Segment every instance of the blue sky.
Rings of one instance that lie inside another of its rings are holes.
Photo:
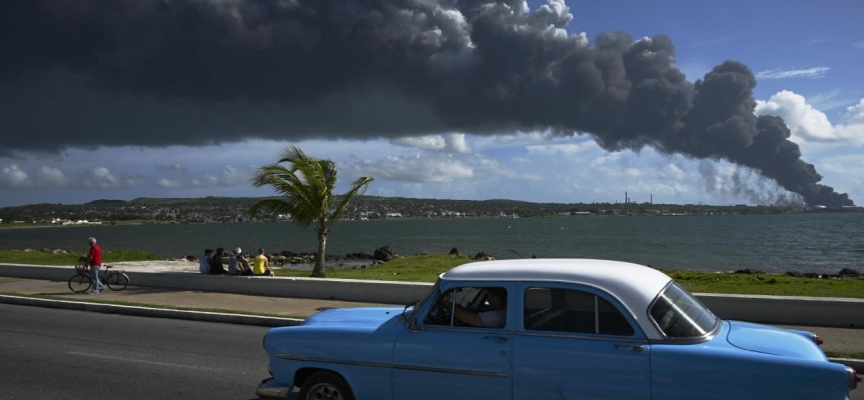
[[[295,144],[314,157],[334,159],[340,172],[340,194],[354,177],[370,175],[375,178],[367,195],[481,200],[501,198],[539,202],[622,202],[626,190],[633,201],[644,202],[652,196],[655,203],[770,204],[790,195],[754,171],[724,161],[694,160],[679,155],[667,156],[653,150],[606,152],[586,135],[562,136],[546,131],[503,131],[493,135],[443,131],[436,134],[362,140],[308,139],[285,141],[250,138],[228,143],[192,146],[65,148],[56,154],[15,154],[0,158],[0,206],[40,203],[81,203],[99,199],[130,199],[141,197],[268,196],[269,190],[252,188],[248,180],[256,167],[275,160],[284,145]],[[726,59],[747,64],[757,77],[755,114],[783,116],[792,132],[792,140],[801,147],[803,160],[814,164],[824,183],[849,196],[858,204],[864,203],[864,68],[864,31],[860,19],[864,12],[864,1],[724,1],[566,1],[573,18],[566,31],[575,35],[584,32],[590,41],[602,31],[625,31],[635,39],[663,33],[676,44],[676,65],[692,82]],[[532,11],[548,2],[528,1]],[[548,5],[561,7],[561,0]]]

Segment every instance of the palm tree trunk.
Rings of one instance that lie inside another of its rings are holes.
[[[314,268],[311,277],[325,277],[325,251],[327,238],[327,234],[318,233],[318,246],[316,259]]]

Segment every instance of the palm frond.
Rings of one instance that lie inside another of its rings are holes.
[[[358,195],[364,194],[367,189],[369,184],[375,179],[371,177],[361,177],[351,183],[351,189],[344,194],[340,203],[329,217],[329,221],[333,221],[340,220],[344,214],[350,201]]]

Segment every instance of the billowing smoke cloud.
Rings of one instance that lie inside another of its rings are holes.
[[[603,33],[590,44],[585,35],[568,34],[565,29],[573,18],[563,0],[553,0],[529,13],[523,0],[254,0],[11,0],[0,3],[0,144],[3,154],[56,151],[69,146],[126,145],[157,146],[229,142],[251,137],[280,139],[400,137],[458,131],[479,134],[541,129],[564,135],[590,133],[605,150],[639,149],[645,146],[698,158],[723,159],[751,167],[813,204],[852,205],[851,199],[822,184],[813,166],[803,161],[781,118],[753,115],[755,76],[744,64],[726,61],[695,84],[688,82],[674,64],[674,44],[664,35],[634,41],[627,33]]]

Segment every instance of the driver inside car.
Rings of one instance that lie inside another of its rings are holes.
[[[456,303],[455,308],[447,296],[442,297],[441,302],[444,307],[449,310],[453,310],[455,319],[465,324],[476,327],[501,328],[505,327],[506,319],[507,291],[503,288],[494,287],[492,288],[485,288],[486,296],[486,301],[491,309],[483,311],[473,310]]]

